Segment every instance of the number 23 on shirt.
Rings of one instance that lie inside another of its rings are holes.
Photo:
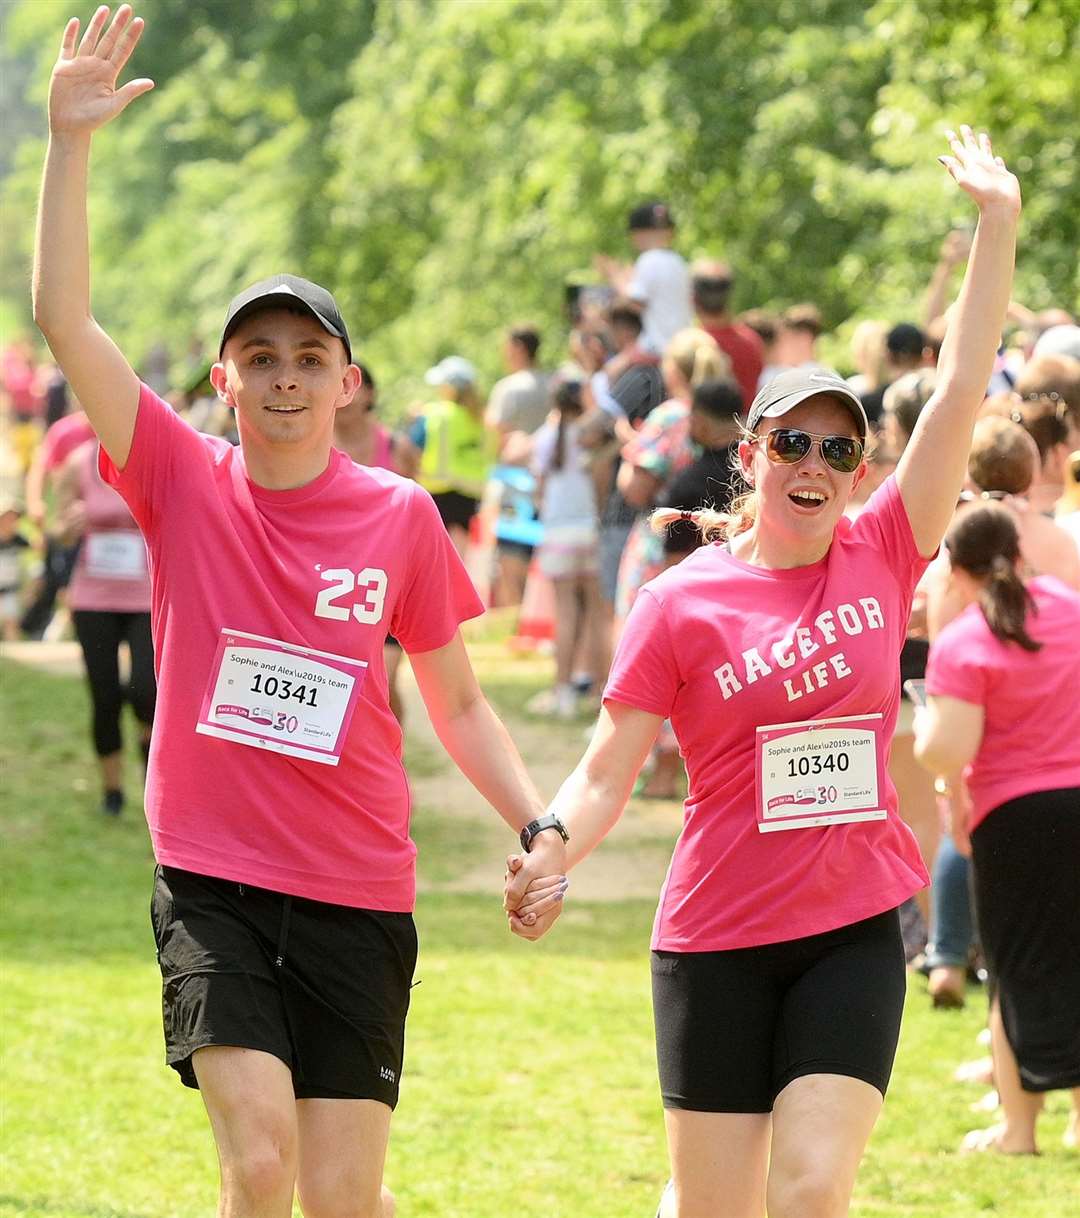
[[[340,621],[354,619],[361,624],[376,625],[383,617],[388,584],[387,572],[378,568],[366,567],[355,573],[349,568],[326,568],[316,567],[320,576],[329,586],[318,592],[314,610],[315,616]]]

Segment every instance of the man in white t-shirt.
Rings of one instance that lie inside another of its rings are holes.
[[[638,206],[630,213],[629,226],[631,241],[640,254],[632,268],[602,254],[595,259],[596,268],[618,292],[639,303],[643,314],[643,348],[660,355],[675,333],[693,324],[689,267],[682,256],[671,248],[674,238],[675,223],[668,205],[661,202],[652,202]]]

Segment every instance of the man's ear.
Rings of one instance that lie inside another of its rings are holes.
[[[353,399],[361,384],[362,376],[359,368],[354,364],[348,364],[344,372],[342,383],[342,390],[336,405],[339,409],[349,404]]]
[[[221,401],[231,408],[235,408],[235,401],[228,386],[224,365],[220,362],[216,362],[211,366],[209,377],[211,383]]]

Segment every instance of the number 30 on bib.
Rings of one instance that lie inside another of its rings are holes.
[[[761,833],[812,828],[833,824],[884,820],[888,814],[882,805],[885,777],[883,715],[875,714],[765,726],[757,728],[755,758],[757,827]]]

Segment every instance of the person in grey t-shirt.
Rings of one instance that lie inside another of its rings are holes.
[[[510,373],[493,385],[485,415],[485,424],[499,434],[500,451],[507,436],[515,432],[534,433],[546,419],[549,408],[547,376],[537,368],[536,363],[541,337],[537,329],[530,325],[519,325],[508,330],[502,354]]]

